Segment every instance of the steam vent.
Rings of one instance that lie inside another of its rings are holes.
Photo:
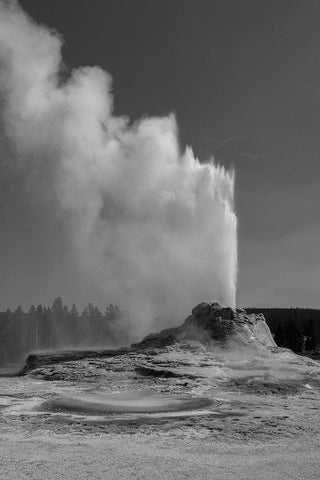
[[[173,344],[177,342],[192,340],[206,344],[214,342],[222,346],[227,346],[230,342],[243,346],[260,347],[276,347],[272,335],[263,315],[264,314],[248,314],[245,309],[234,309],[222,307],[219,303],[202,303],[193,308],[192,313],[184,322],[182,326],[168,329],[156,334],[151,334],[146,337],[139,343],[131,345],[135,348],[159,348]]]

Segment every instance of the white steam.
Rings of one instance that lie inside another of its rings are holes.
[[[14,146],[17,157],[27,172],[37,168],[52,186],[58,208],[64,212],[79,265],[109,300],[140,313],[139,334],[147,330],[156,316],[184,315],[193,306],[201,301],[216,300],[226,305],[235,306],[237,258],[236,219],[233,208],[234,174],[212,163],[200,164],[189,147],[183,154],[179,149],[175,116],[145,118],[130,125],[127,118],[112,116],[113,103],[110,75],[98,67],[82,67],[74,70],[67,81],[62,82],[59,77],[61,62],[61,39],[55,32],[36,24],[13,2],[0,1],[0,88],[3,99],[2,120],[7,136]]]

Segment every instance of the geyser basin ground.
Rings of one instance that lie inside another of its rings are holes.
[[[320,364],[275,346],[262,316],[252,316],[241,310],[222,309],[218,304],[200,304],[182,326],[149,336],[134,347],[117,351],[73,352],[31,356],[21,377],[0,379],[0,480],[22,478],[54,480],[65,477],[71,480],[104,479],[188,479],[257,480],[318,479],[320,468],[319,448],[320,440],[320,421],[318,413],[320,398]]]
[[[192,398],[188,397],[163,395],[145,391],[130,391],[126,392],[113,394],[80,394],[72,396],[61,396],[42,403],[42,409],[49,411],[74,413],[75,412],[89,414],[128,413],[152,413],[175,412],[204,408],[213,404],[212,400],[196,397]]]

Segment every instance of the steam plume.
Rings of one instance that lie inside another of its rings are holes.
[[[74,70],[65,82],[60,79],[62,41],[57,33],[33,22],[15,2],[0,1],[0,87],[3,98],[2,119],[7,137],[14,146],[16,157],[27,173],[35,169],[39,169],[52,187],[57,207],[65,214],[72,244],[77,253],[77,260],[86,276],[90,276],[108,299],[139,313],[141,320],[137,325],[141,333],[151,326],[149,322],[157,316],[183,315],[197,302],[214,299],[231,306],[235,305],[237,256],[236,247],[236,217],[233,210],[234,174],[213,163],[200,164],[189,147],[181,154],[177,138],[177,124],[174,116],[144,118],[130,125],[127,118],[113,116],[112,80],[110,75],[98,67],[82,67]]]

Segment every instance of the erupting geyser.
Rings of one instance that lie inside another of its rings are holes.
[[[42,180],[53,189],[58,209],[64,212],[71,239],[77,254],[77,260],[86,276],[90,276],[107,299],[138,313],[139,321],[134,325],[138,336],[155,327],[149,323],[156,317],[183,316],[197,303],[214,299],[228,306],[235,307],[237,262],[236,217],[233,208],[234,174],[212,162],[200,163],[189,147],[181,154],[177,137],[177,124],[174,116],[144,118],[130,125],[127,118],[112,115],[111,76],[98,67],[82,67],[74,70],[66,81],[62,81],[59,75],[61,63],[61,39],[55,32],[32,22],[14,2],[0,2],[0,83],[4,104],[2,110],[2,124],[11,149],[11,156],[28,172],[34,169],[40,170]]]

